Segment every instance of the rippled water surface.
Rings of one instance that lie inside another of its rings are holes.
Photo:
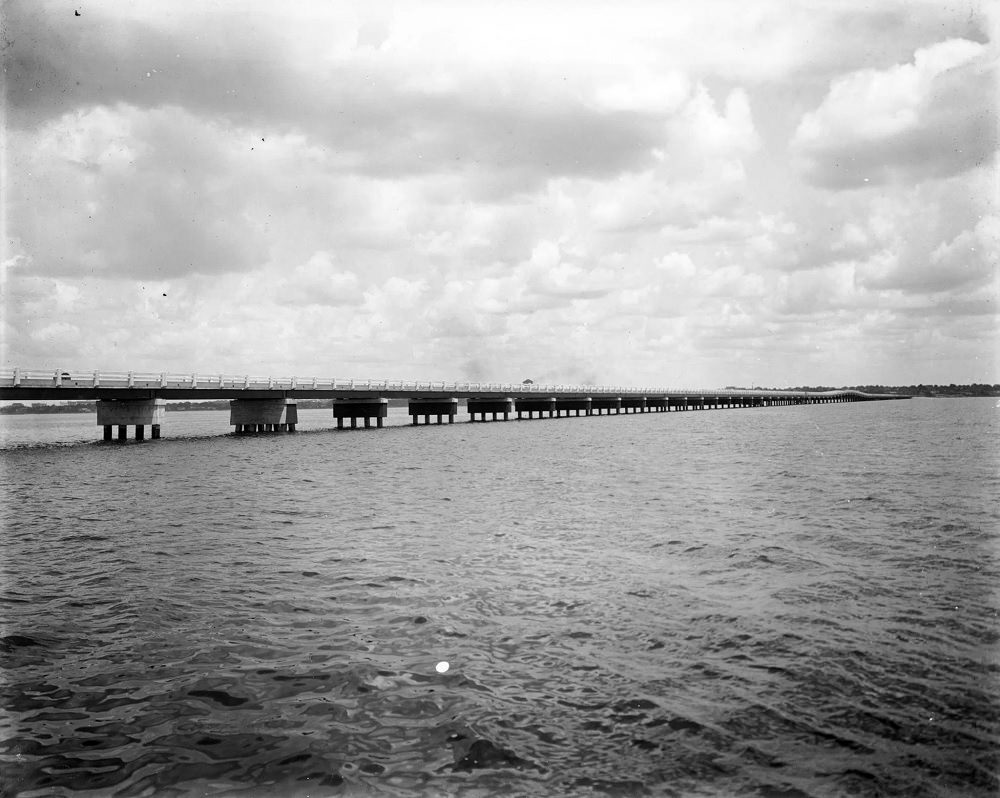
[[[4,417],[2,540],[0,796],[198,795],[511,795],[986,796],[998,792],[998,573],[1000,425],[994,399],[908,401],[410,427],[398,416],[389,429],[336,432],[327,411],[304,411],[296,435],[231,436],[224,412],[168,413],[163,440],[104,444],[91,416]]]

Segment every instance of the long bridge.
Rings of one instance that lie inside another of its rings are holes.
[[[0,400],[96,400],[97,425],[103,427],[104,439],[110,441],[117,426],[117,440],[126,440],[128,426],[134,426],[136,440],[143,440],[148,425],[153,439],[159,438],[167,401],[230,399],[230,423],[236,433],[295,432],[298,399],[330,399],[337,428],[383,425],[390,399],[406,400],[413,425],[432,421],[453,423],[462,401],[471,420],[507,420],[516,412],[517,419],[570,416],[682,411],[904,399],[909,396],[842,390],[822,392],[751,389],[684,389],[583,385],[557,385],[340,379],[332,377],[274,377],[126,372],[0,369]]]

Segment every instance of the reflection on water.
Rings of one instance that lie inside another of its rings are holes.
[[[85,417],[80,445],[22,447],[27,422],[5,438],[4,566],[0,767],[3,795],[549,795],[976,796],[997,792],[997,431],[992,402],[918,401],[422,427],[350,432],[324,431],[328,411],[302,434],[227,437],[225,413],[175,414],[161,442],[100,444]]]

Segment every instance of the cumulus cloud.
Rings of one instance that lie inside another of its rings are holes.
[[[264,244],[257,228],[245,212],[246,194],[234,193],[231,180],[234,164],[250,152],[250,140],[175,109],[138,110],[129,106],[99,106],[68,113],[44,125],[32,135],[16,131],[10,132],[11,223],[41,273],[86,276],[170,277],[188,273],[223,272],[257,267]]]
[[[796,129],[792,144],[807,179],[819,185],[831,188],[855,187],[891,181],[951,176],[988,161],[997,147],[996,106],[996,76],[986,44],[964,40],[950,40],[917,50],[912,63],[898,65],[886,70],[863,70],[835,79],[819,108],[805,115]]]
[[[364,300],[360,281],[356,273],[340,269],[329,252],[315,252],[306,262],[282,273],[268,288],[278,304],[298,307],[316,305],[333,308],[359,306]]]
[[[642,113],[596,107],[574,91],[557,89],[515,66],[461,62],[453,45],[427,47],[448,28],[427,28],[424,18],[401,12],[380,48],[367,47],[358,39],[364,23],[355,10],[311,6],[315,20],[266,9],[239,18],[217,7],[196,14],[200,34],[186,35],[191,18],[173,14],[141,16],[95,5],[67,27],[60,3],[37,5],[12,4],[12,24],[20,29],[7,54],[12,122],[27,127],[76,107],[120,103],[139,108],[182,107],[192,114],[224,119],[233,126],[278,134],[301,132],[335,151],[344,168],[375,176],[420,174],[470,165],[509,172],[505,180],[516,189],[540,173],[605,175],[643,161],[655,137],[655,122]],[[444,85],[428,85],[415,78],[441,70],[457,78]],[[442,53],[451,53],[446,64],[439,64]]]

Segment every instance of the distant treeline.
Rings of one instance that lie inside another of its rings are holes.
[[[83,413],[96,412],[96,402],[90,402],[72,402],[64,404],[53,404],[35,403],[28,405],[16,403],[6,406],[0,407],[0,415],[44,414]]]

